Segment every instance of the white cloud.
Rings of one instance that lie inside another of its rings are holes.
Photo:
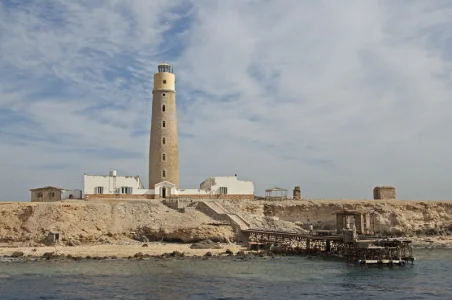
[[[452,6],[446,2],[350,1],[346,4],[329,1],[261,1],[114,1],[72,2],[56,1],[51,8],[38,3],[30,7],[0,5],[0,102],[3,109],[26,115],[26,122],[12,122],[2,128],[0,155],[7,158],[2,166],[4,174],[0,175],[2,199],[27,199],[27,189],[42,184],[81,187],[82,172],[99,173],[114,167],[124,173],[139,174],[146,183],[148,138],[145,134],[149,129],[152,76],[159,61],[166,60],[175,65],[179,111],[181,182],[184,187],[196,186],[207,176],[233,174],[255,181],[260,194],[267,186],[278,185],[290,189],[299,184],[307,197],[370,198],[372,187],[378,184],[396,184],[399,198],[420,199],[450,199],[451,190],[447,178],[451,163],[450,121],[451,67]],[[7,135],[3,132],[32,136],[34,140]],[[68,162],[67,169],[52,168]]]
[[[216,135],[225,134],[231,138],[223,144],[215,142],[217,148],[240,149],[241,154],[234,154],[223,160],[226,166],[239,157],[239,165],[249,169],[262,188],[273,183],[289,187],[299,183],[309,196],[328,197],[370,197],[373,184],[395,184],[399,189],[399,196],[406,198],[447,198],[450,190],[445,179],[448,175],[434,163],[439,155],[446,164],[450,143],[444,144],[445,127],[419,139],[418,132],[436,123],[451,123],[443,112],[451,89],[433,74],[450,74],[450,60],[432,53],[430,47],[419,41],[427,39],[418,33],[438,24],[444,26],[444,20],[435,19],[436,12],[432,12],[432,18],[425,18],[421,24],[412,21],[423,14],[424,7],[410,5],[410,14],[401,16],[398,11],[406,7],[388,7],[388,3],[366,1],[347,5],[319,2],[310,5],[298,2],[283,6],[276,2],[258,7],[225,2],[220,5],[201,9],[200,18],[192,31],[194,42],[180,60],[184,67],[185,76],[196,79],[186,84],[187,88],[202,82],[201,88],[209,94],[198,100],[191,113],[209,111],[210,119],[206,124],[201,117],[195,126],[182,126],[188,132],[205,132],[203,128],[209,127],[210,136],[202,136],[206,140],[214,140]],[[236,95],[230,105],[211,100],[228,95]],[[212,156],[211,151],[219,151],[214,147],[199,147],[202,157]],[[246,124],[246,119],[256,115],[262,116],[263,122]],[[425,176],[412,177],[415,172],[428,172],[433,180],[425,181]],[[251,67],[262,73],[255,77],[249,72]],[[252,145],[243,140],[243,136],[260,143]],[[263,148],[261,144],[273,145],[273,151]],[[441,27],[445,37],[450,35],[450,30]],[[294,156],[294,160],[284,160],[283,155]],[[224,35],[219,27],[228,28]],[[263,153],[272,155],[262,158]]]

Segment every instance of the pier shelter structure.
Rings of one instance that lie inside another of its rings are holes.
[[[268,249],[270,250],[275,247],[286,253],[293,254],[318,254],[340,258],[344,259],[348,262],[357,263],[361,265],[386,265],[390,266],[395,265],[403,265],[409,262],[414,262],[414,258],[411,245],[412,241],[407,239],[383,238],[378,238],[369,236],[364,239],[356,237],[352,239],[348,238],[350,230],[345,230],[342,235],[336,234],[328,236],[314,234],[304,234],[292,232],[283,232],[254,229],[241,230],[249,250]]]
[[[366,235],[370,235],[375,234],[375,223],[376,217],[375,212],[371,211],[361,210],[345,210],[334,213],[336,216],[336,223],[337,233],[340,234],[346,229],[355,229],[357,234]]]
[[[272,188],[270,188],[265,190],[265,199],[268,200],[277,200],[275,201],[282,200],[286,200],[287,198],[287,189],[276,187]]]
[[[376,213],[372,211],[343,210],[336,213],[336,217],[337,225],[336,232],[314,231],[307,233],[275,231],[252,228],[246,229],[241,231],[244,240],[250,250],[269,249],[276,248],[287,253],[298,254],[318,254],[346,259],[347,262],[353,262],[363,265],[375,265],[379,266],[386,265],[390,266],[397,265],[402,265],[415,260],[412,250],[412,240],[401,238],[380,237],[374,236],[375,230],[375,223]]]

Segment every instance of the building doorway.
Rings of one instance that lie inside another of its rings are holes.
[[[163,198],[167,198],[171,196],[171,187],[161,187],[161,197]]]

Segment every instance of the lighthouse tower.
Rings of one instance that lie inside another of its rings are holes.
[[[175,76],[172,67],[165,63],[158,65],[158,73],[154,73],[154,84],[152,106],[152,115],[150,139],[149,164],[149,189],[154,189],[155,185],[163,181],[167,181],[175,185],[177,190],[179,187],[179,168],[178,145],[177,115],[176,108]]]

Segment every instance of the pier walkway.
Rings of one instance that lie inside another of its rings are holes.
[[[351,262],[362,264],[391,265],[401,265],[415,260],[412,253],[411,241],[406,239],[397,239],[368,236],[354,236],[352,230],[344,230],[342,234],[336,234],[332,232],[324,231],[314,231],[309,234],[303,234],[288,232],[274,231],[255,229],[250,229],[242,230],[242,234],[250,250],[269,249],[276,247],[282,251],[290,253],[303,253],[307,254],[318,253],[329,256],[333,256],[343,258]]]

